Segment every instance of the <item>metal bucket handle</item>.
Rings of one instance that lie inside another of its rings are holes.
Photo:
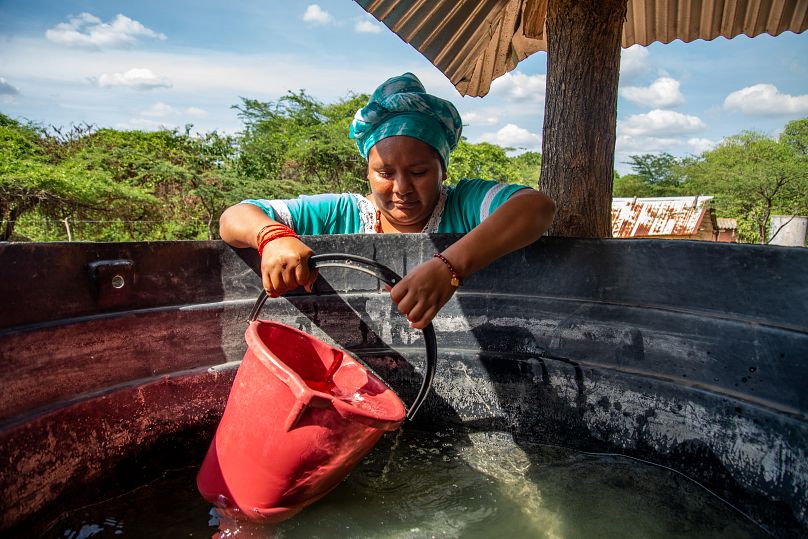
[[[355,255],[336,253],[330,253],[312,256],[308,262],[311,269],[327,267],[337,267],[353,269],[373,276],[393,287],[402,279],[399,275],[386,266],[374,260]],[[417,395],[409,409],[406,416],[407,420],[412,420],[428,394],[436,371],[437,353],[436,335],[431,323],[422,330],[426,349],[426,371],[420,388]],[[262,290],[249,316],[249,322],[256,320],[260,311],[268,298],[266,291]]]

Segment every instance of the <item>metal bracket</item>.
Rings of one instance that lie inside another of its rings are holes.
[[[101,307],[114,307],[127,304],[134,294],[136,282],[135,278],[134,261],[126,259],[113,259],[111,260],[101,260],[89,263],[88,267],[96,302]]]

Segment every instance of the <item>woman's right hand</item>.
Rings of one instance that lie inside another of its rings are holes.
[[[317,271],[310,271],[308,264],[313,252],[309,247],[297,238],[289,236],[272,240],[264,246],[261,262],[261,274],[263,287],[271,297],[277,297],[302,285],[310,292],[313,283],[317,277]],[[220,232],[222,239],[230,245],[239,248],[258,248],[260,239],[257,235],[268,225],[276,225],[280,223],[269,218],[262,209],[252,204],[241,203],[230,207],[224,211],[220,218]]]
[[[309,268],[309,260],[314,253],[309,247],[297,238],[291,237],[282,237],[269,242],[264,248],[261,263],[261,270],[263,286],[269,296],[275,298],[302,285],[309,293],[318,273],[316,269],[312,272]]]

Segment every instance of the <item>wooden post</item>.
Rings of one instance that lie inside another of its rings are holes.
[[[72,242],[72,236],[69,224],[68,219],[66,216],[63,220],[63,222],[65,227],[68,240],[68,242]]]
[[[581,237],[611,237],[611,207],[616,125],[616,111],[620,56],[620,39],[626,14],[627,0],[549,0],[546,23],[548,54],[547,79],[540,188],[556,201],[558,215],[549,231],[551,235]]]

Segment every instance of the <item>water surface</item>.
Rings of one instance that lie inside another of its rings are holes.
[[[525,537],[545,538],[706,537],[746,538],[767,536],[759,527],[710,493],[675,472],[620,457],[583,454],[563,448],[517,443],[505,433],[432,433],[410,430],[389,434],[336,490],[292,519],[272,527],[253,526],[220,520],[215,511],[195,490],[195,467],[167,472],[163,479],[124,495],[72,513],[59,522],[45,537],[80,539],[91,537],[136,537],[152,538],[211,537],[220,529],[220,537],[291,538],[438,538],[446,537],[515,539]]]

